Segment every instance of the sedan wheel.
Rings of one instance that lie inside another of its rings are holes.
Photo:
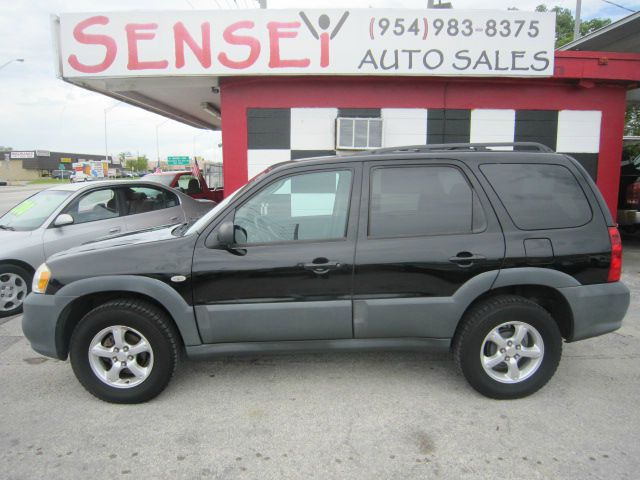
[[[31,276],[22,268],[11,265],[0,265],[0,318],[17,314],[22,311],[23,303],[30,289]]]

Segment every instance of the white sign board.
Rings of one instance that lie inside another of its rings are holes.
[[[553,76],[555,15],[551,13],[514,11],[424,9],[420,10],[395,9],[301,10],[237,10],[64,14],[60,16],[60,59],[63,77],[114,77],[220,75],[409,75],[474,76]]]
[[[35,152],[31,151],[12,151],[11,154],[11,158],[14,159],[31,159],[35,158]]]

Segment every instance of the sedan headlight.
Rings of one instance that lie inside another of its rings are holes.
[[[34,275],[32,286],[32,292],[44,294],[51,278],[51,272],[48,266],[44,263],[39,266]]]

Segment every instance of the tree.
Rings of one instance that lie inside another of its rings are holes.
[[[146,171],[148,168],[148,160],[146,156],[147,155],[143,155],[133,159],[125,160],[125,166],[126,170],[135,171]]]
[[[550,9],[545,5],[541,4],[536,7],[536,11],[541,12],[554,12],[556,15],[556,36],[555,47],[558,48],[572,41],[575,27],[575,20],[570,9],[564,8],[557,6]],[[582,37],[611,23],[611,19],[595,18],[590,20],[582,21],[580,27],[580,33]]]
[[[624,134],[630,136],[640,136],[640,105],[637,104],[628,106],[625,117],[625,129]]]

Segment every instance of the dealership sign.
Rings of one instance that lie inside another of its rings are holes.
[[[11,155],[11,159],[31,159],[35,158],[35,152],[33,151],[12,151],[10,157]]]
[[[59,29],[59,54],[63,77],[113,77],[221,75],[435,75],[460,76],[553,76],[555,21],[554,13],[511,11],[425,9],[421,10],[350,9],[346,10],[234,10],[61,14]]]

